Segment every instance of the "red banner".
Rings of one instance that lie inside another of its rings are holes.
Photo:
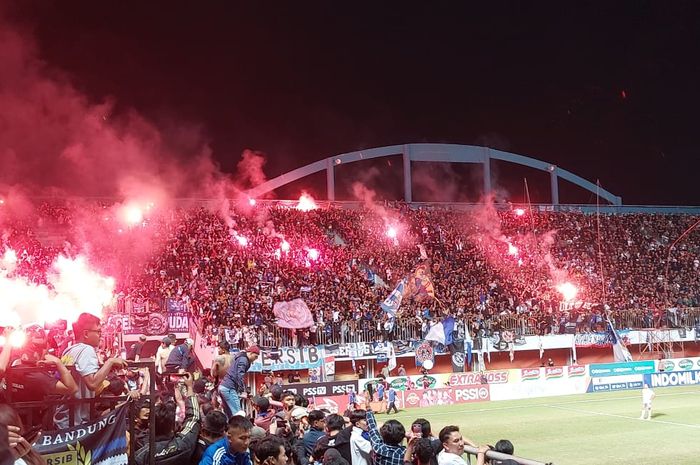
[[[452,405],[466,403],[486,401],[490,400],[490,391],[488,385],[471,386],[461,385],[435,389],[415,390],[402,392],[405,408],[422,407],[427,407],[441,405]]]

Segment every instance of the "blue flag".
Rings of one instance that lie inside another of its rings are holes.
[[[448,346],[453,343],[453,336],[452,334],[454,330],[455,321],[453,317],[449,316],[441,322],[434,325],[429,329],[428,333],[425,337],[425,341],[434,341],[446,346]]]
[[[612,322],[613,321],[608,320],[609,329],[611,333],[611,337],[613,352],[614,360],[617,362],[628,362],[632,361],[632,357],[628,349],[624,345],[617,332]]]
[[[380,305],[381,309],[385,312],[395,317],[398,310],[401,304],[404,292],[405,285],[405,281],[401,280],[393,291],[387,297]]]

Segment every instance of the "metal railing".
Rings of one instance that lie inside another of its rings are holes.
[[[522,465],[554,465],[550,462],[547,463],[498,452],[496,451],[490,450],[485,453],[486,459],[503,460],[513,460]],[[464,450],[467,455],[467,463],[471,465],[472,461],[472,455],[474,458],[474,462],[476,464],[478,448],[467,445],[464,445]]]
[[[32,423],[36,425],[36,421],[33,417],[35,410],[48,407],[49,409],[63,405],[68,406],[68,415],[69,427],[75,427],[75,410],[79,405],[90,404],[90,419],[96,419],[95,407],[97,403],[109,402],[115,405],[128,400],[128,396],[110,396],[102,395],[87,399],[63,398],[56,398],[56,396],[50,396],[41,400],[17,402],[12,400],[12,380],[16,378],[18,374],[42,372],[51,369],[51,365],[46,366],[24,367],[13,367],[8,369],[5,374],[7,387],[5,396],[7,401],[18,413],[26,415]],[[128,431],[130,440],[128,457],[130,465],[135,463],[134,457],[137,452],[133,446],[136,436],[134,420],[138,414],[135,402],[128,402]],[[155,365],[151,362],[129,362],[130,367],[148,369],[150,381],[149,394],[142,396],[149,400],[151,406],[154,406],[158,394],[155,388],[156,382]],[[149,414],[149,433],[148,437],[149,451],[149,465],[155,465],[155,414]],[[76,380],[81,377],[74,367],[67,367]]]

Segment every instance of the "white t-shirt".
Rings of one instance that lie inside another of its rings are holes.
[[[443,450],[437,455],[438,465],[467,465],[465,460],[460,456]]]
[[[654,392],[652,389],[648,388],[644,388],[642,391],[643,403],[647,404],[651,403],[654,397]]]
[[[74,366],[80,378],[77,380],[78,390],[74,396],[77,399],[86,399],[95,397],[95,392],[89,389],[82,377],[94,374],[100,369],[96,352],[94,347],[83,343],[77,343],[67,348],[63,354],[61,360],[67,367]],[[65,405],[59,405],[56,410],[54,418],[54,422],[58,429],[67,429],[69,426],[69,408]],[[80,425],[86,423],[90,420],[90,404],[75,405],[74,425]]]

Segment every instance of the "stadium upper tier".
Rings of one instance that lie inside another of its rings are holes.
[[[272,307],[275,302],[301,298],[308,304],[317,325],[380,325],[389,317],[379,306],[401,278],[414,277],[419,264],[434,287],[434,294],[406,295],[397,314],[398,320],[418,320],[450,313],[469,317],[475,328],[497,326],[500,317],[526,313],[545,333],[581,307],[595,314],[596,304],[606,304],[615,312],[633,310],[647,321],[658,321],[667,308],[699,306],[699,236],[690,233],[671,250],[669,245],[699,218],[693,216],[644,214],[594,215],[571,212],[546,212],[517,209],[498,210],[488,204],[463,212],[446,209],[409,209],[405,204],[379,205],[357,209],[321,208],[304,211],[282,205],[256,205],[243,211],[155,208],[130,227],[121,227],[102,205],[89,209],[45,204],[21,220],[4,219],[0,250],[11,249],[17,254],[16,265],[0,274],[3,279],[27,277],[34,283],[43,283],[57,254],[87,254],[92,267],[117,279],[117,292],[155,299],[182,299],[201,317],[207,334],[222,326],[257,325],[274,322]],[[43,245],[39,238],[44,230],[61,227],[67,243],[59,247]],[[602,319],[586,317],[579,329],[595,329]]]

